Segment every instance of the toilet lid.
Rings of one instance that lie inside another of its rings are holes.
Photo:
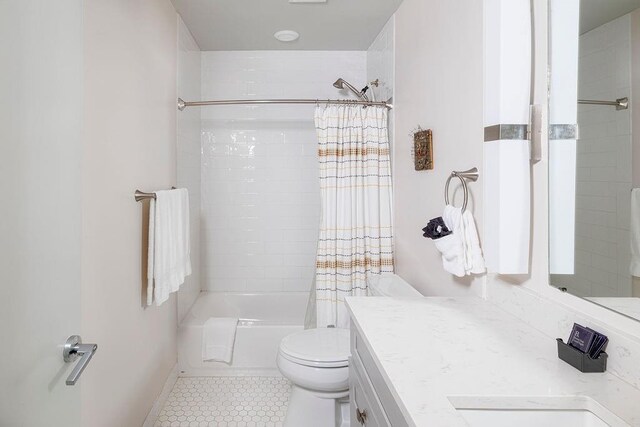
[[[303,331],[289,335],[282,340],[280,346],[280,351],[283,357],[293,362],[307,366],[340,367],[348,366],[348,358],[350,355],[350,337],[348,329],[332,328],[318,328]]]

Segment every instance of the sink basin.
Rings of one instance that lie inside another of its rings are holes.
[[[570,426],[593,427],[630,427],[628,424],[592,398],[579,396],[448,396],[449,401],[470,427],[541,427],[565,427]]]
[[[565,427],[570,426],[593,427],[606,427],[610,426],[591,412],[586,410],[519,410],[487,409],[458,409],[459,412],[471,427],[511,427],[515,426],[522,427],[537,427],[541,426],[550,427]]]

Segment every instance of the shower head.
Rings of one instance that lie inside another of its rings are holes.
[[[338,78],[333,84],[334,87],[338,89],[342,89],[344,88],[344,84],[345,82],[342,78]]]
[[[369,100],[365,93],[365,90],[359,91],[353,86],[341,78],[338,78],[333,84],[334,87],[338,89],[347,89],[354,93],[359,99],[367,101]]]

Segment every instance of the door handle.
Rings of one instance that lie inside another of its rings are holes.
[[[65,343],[63,351],[63,359],[66,363],[70,363],[80,359],[66,380],[66,385],[71,386],[75,385],[84,370],[96,351],[97,351],[97,344],[83,344],[80,335],[71,335]]]

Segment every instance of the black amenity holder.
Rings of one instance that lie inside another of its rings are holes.
[[[592,359],[587,353],[584,353],[571,345],[565,344],[561,338],[557,338],[558,357],[575,368],[584,373],[598,373],[605,372],[608,356],[606,352],[602,351],[596,359]]]

